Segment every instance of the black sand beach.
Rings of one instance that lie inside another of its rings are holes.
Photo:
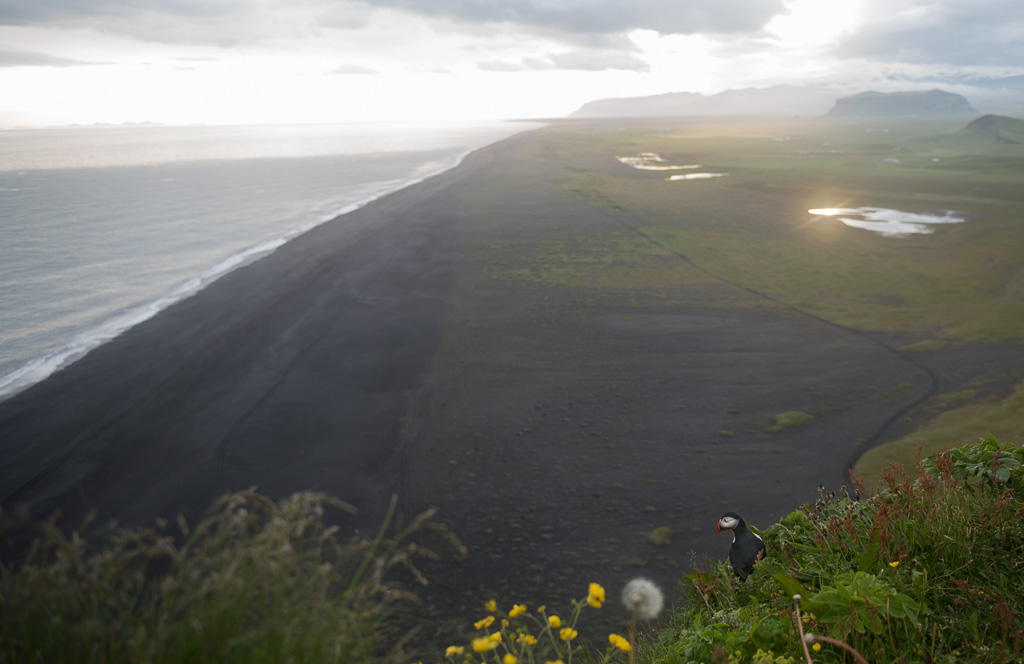
[[[847,330],[712,276],[638,231],[631,211],[585,202],[522,160],[546,150],[543,130],[517,136],[473,154],[457,169],[383,199],[313,230],[262,261],[238,270],[16,397],[0,403],[0,493],[5,508],[26,503],[37,520],[59,508],[70,526],[94,508],[100,519],[141,526],[183,512],[192,520],[218,495],[253,485],[274,497],[305,489],[323,490],[363,510],[348,528],[376,527],[393,492],[409,514],[431,505],[469,547],[469,557],[430,566],[425,616],[441,634],[450,622],[471,624],[488,598],[553,606],[585,594],[588,581],[602,582],[613,597],[631,576],[652,577],[671,595],[695,554],[723,557],[729,544],[712,530],[723,511],[737,511],[755,525],[766,525],[813,497],[818,483],[837,490],[853,460],[901,415],[933,393],[966,383],[990,367],[976,360],[1019,358],[1018,348],[983,348],[910,356],[894,351],[910,341]],[[555,243],[570,261],[574,244],[600,233],[617,233],[657,253],[656,272],[634,288],[611,276],[637,267],[625,256],[588,284],[529,278],[539,244]],[[811,425],[772,434],[775,415],[789,410],[813,413]],[[672,529],[672,543],[654,547],[646,535],[658,526]],[[614,602],[604,615],[611,625],[621,620]],[[551,169],[572,169],[554,154]]]

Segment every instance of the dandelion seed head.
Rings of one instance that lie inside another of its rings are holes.
[[[627,583],[622,592],[622,601],[628,612],[635,612],[638,618],[647,619],[653,619],[660,613],[664,601],[662,592],[659,587],[649,580],[644,578],[636,578]]]

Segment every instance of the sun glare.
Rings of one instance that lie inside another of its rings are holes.
[[[778,39],[784,46],[799,47],[825,44],[835,39],[838,35],[855,27],[860,21],[862,7],[860,0],[848,0],[842,3],[828,3],[817,0],[790,0],[786,3],[787,13],[778,15],[766,26],[766,30]]]

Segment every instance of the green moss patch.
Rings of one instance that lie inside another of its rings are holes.
[[[897,350],[904,353],[917,353],[933,351],[944,349],[948,346],[948,341],[937,339],[929,339],[901,347]]]
[[[807,425],[814,421],[815,417],[808,413],[800,411],[788,411],[776,415],[776,423],[767,430],[772,433],[780,433],[787,430]]]

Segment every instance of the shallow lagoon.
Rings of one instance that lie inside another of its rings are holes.
[[[915,213],[883,208],[863,207],[861,208],[825,208],[807,210],[811,215],[834,217],[846,225],[867,230],[890,237],[903,237],[913,234],[928,234],[934,232],[934,225],[960,223],[966,220],[960,213],[947,210],[940,214]]]
[[[618,156],[617,160],[624,164],[640,170],[660,171],[683,170],[690,170],[700,168],[701,164],[676,165],[668,164],[666,160],[657,153],[645,152],[635,156]],[[702,172],[673,175],[667,178],[666,181],[674,181],[707,179],[721,177],[727,174],[721,173],[715,173]]]
[[[665,159],[656,153],[651,152],[647,152],[634,156],[618,156],[617,160],[624,164],[640,170],[662,171],[695,169],[700,167],[700,164],[680,165],[672,165],[667,163]]]
[[[669,181],[690,180],[703,179],[722,177],[728,174],[720,173],[701,172],[697,173],[693,173],[677,175],[673,175],[665,179]]]

